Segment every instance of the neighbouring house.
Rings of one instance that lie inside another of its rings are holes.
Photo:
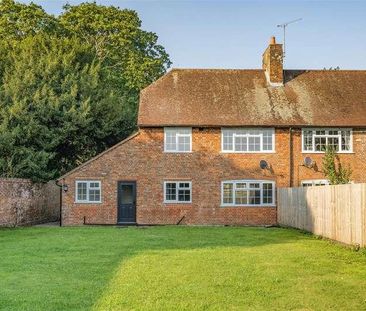
[[[62,215],[64,225],[94,224],[206,224],[253,225],[267,225],[276,224],[276,187],[323,184],[328,182],[321,171],[322,156],[325,146],[330,145],[336,149],[342,163],[351,165],[353,182],[365,182],[366,132],[366,71],[346,70],[283,70],[283,55],[282,46],[273,37],[263,55],[263,70],[173,69],[141,92],[138,120],[139,131],[123,141],[61,177],[59,182],[64,184]]]

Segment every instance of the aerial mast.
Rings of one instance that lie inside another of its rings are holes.
[[[286,39],[286,28],[288,25],[302,20],[302,18],[298,18],[298,19],[287,22],[282,24],[278,24],[277,27],[283,28],[283,57],[285,57],[286,53],[285,47],[286,47],[285,43]]]

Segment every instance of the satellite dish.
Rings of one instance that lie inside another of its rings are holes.
[[[304,166],[310,168],[312,168],[314,166],[314,162],[311,158],[307,156],[307,157],[304,158]]]
[[[260,168],[263,169],[268,169],[269,167],[268,163],[264,160],[261,160],[260,163]]]

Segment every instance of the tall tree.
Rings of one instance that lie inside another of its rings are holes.
[[[15,39],[20,40],[29,35],[34,35],[41,32],[53,33],[57,31],[58,23],[56,18],[48,14],[39,6],[33,3],[27,4],[20,3],[13,0],[2,0],[0,4],[0,39],[3,40]]]
[[[129,87],[139,90],[152,82],[165,73],[166,70],[171,63],[167,54],[162,46],[157,44],[158,36],[154,33],[145,31],[141,29],[141,21],[135,11],[126,9],[122,10],[116,7],[110,6],[109,7],[98,5],[95,3],[83,3],[77,6],[65,5],[64,12],[60,17],[60,23],[69,35],[75,35],[84,40],[94,48],[99,59],[103,61],[120,76]]]
[[[136,127],[136,120],[139,90],[162,75],[171,63],[163,47],[157,44],[157,35],[141,30],[141,22],[134,11],[96,5],[95,3],[84,3],[77,6],[65,6],[65,12],[58,17],[49,16],[40,6],[20,4],[11,0],[0,1],[0,58],[0,142],[0,176],[15,177],[26,177],[38,181],[45,181],[57,177],[129,135]]]

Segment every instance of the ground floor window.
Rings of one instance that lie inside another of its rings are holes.
[[[236,180],[232,181],[222,181],[222,206],[252,206],[269,205],[273,205],[275,201],[275,183],[271,181],[249,180]]]
[[[329,185],[329,181],[327,180],[323,180],[317,179],[319,180],[305,180],[301,182],[301,186],[303,187],[318,186]]]
[[[165,181],[164,184],[164,202],[167,203],[191,203],[192,199],[192,193],[191,195],[192,187],[192,183],[189,181]]]
[[[75,202],[78,203],[100,203],[101,201],[101,182],[99,181],[82,181],[78,180],[80,181],[76,181],[76,195]]]

